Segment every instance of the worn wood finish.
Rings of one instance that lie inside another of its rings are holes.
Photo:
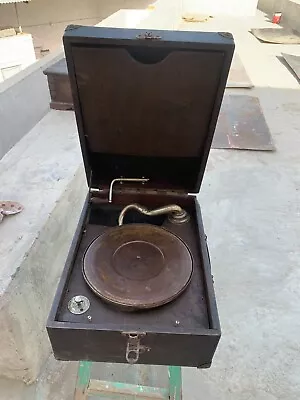
[[[52,109],[61,110],[74,110],[71,88],[67,70],[66,60],[63,58],[51,66],[44,70],[44,73],[47,77],[50,95],[51,99],[50,106]]]
[[[271,151],[275,150],[275,148],[270,131],[264,116],[258,97],[243,95],[228,95],[224,97],[217,125],[212,144],[212,148],[243,149],[252,150]]]
[[[77,380],[74,396],[74,400],[86,400],[91,396],[104,399],[127,400],[136,400],[134,399],[147,400],[154,399],[161,400],[182,400],[182,381],[181,368],[172,366],[167,368],[169,378],[168,381],[168,387],[157,387],[157,382],[154,382],[155,386],[152,386],[140,384],[139,379],[136,379],[136,383],[128,383],[123,381],[124,377],[122,375],[122,381],[116,381],[114,378],[113,381],[93,379],[91,379],[91,367],[92,363],[85,361],[81,361],[79,364]],[[141,371],[139,366],[134,367],[130,367],[135,369],[137,373]],[[149,368],[155,368],[155,366],[149,366]]]
[[[92,379],[90,382],[88,390],[88,394],[96,396],[100,398],[106,398],[109,396],[110,399],[122,400],[126,399],[139,400],[137,399],[146,400],[169,400],[169,391],[166,389],[151,387],[142,386],[140,385],[128,384],[121,382],[111,382],[96,380]]]
[[[169,303],[182,294],[190,283],[193,267],[193,260],[189,250],[184,242],[167,230],[152,224],[140,223],[113,227],[108,229],[90,244],[82,260],[82,270],[84,278],[90,289],[105,301],[114,305],[118,304],[122,308],[133,311],[151,309]],[[112,269],[112,259],[114,267]],[[103,276],[107,277],[104,281]]]
[[[198,192],[203,176],[224,92],[234,49],[234,42],[231,34],[198,32],[164,31],[151,31],[152,36],[159,39],[139,39],[145,36],[145,30],[136,30],[90,27],[76,27],[67,31],[64,36],[64,44],[81,146],[88,180],[94,186],[100,183],[108,185],[117,176],[145,176],[153,183],[172,189],[179,187],[186,192]]]
[[[89,188],[99,187],[100,191],[87,198],[47,323],[47,328],[55,357],[62,360],[84,360],[120,363],[131,361],[126,355],[128,336],[141,335],[140,344],[144,350],[136,361],[140,364],[209,367],[221,335],[213,285],[209,255],[199,205],[196,198],[186,193],[199,191],[204,172],[224,91],[234,47],[232,35],[220,33],[154,31],[83,27],[70,27],[64,37],[64,42],[81,146]],[[132,212],[127,212],[125,223],[152,224],[163,227],[179,237],[188,247],[193,259],[193,272],[189,286],[176,300],[155,309],[130,313],[108,304],[91,291],[83,279],[82,270],[84,254],[92,240],[112,226],[116,226],[121,208],[131,202],[138,202],[149,208],[176,203],[186,209],[192,218],[184,225],[171,224],[163,215],[152,218]],[[145,177],[150,179],[144,186],[130,184],[116,185],[112,204],[108,203],[107,189],[112,179],[122,177]],[[68,302],[72,297],[79,294],[90,298],[90,308],[85,314],[75,315],[68,311]],[[179,393],[174,388],[172,398],[178,400]]]
[[[201,151],[206,135],[208,123],[214,103],[224,60],[223,52],[186,50],[152,49],[155,63],[148,59],[151,48],[131,49],[118,48],[78,47],[73,46],[73,59],[84,127],[91,153],[142,157],[197,158]]]
[[[74,400],[86,400],[88,397],[88,387],[90,382],[91,368],[92,363],[87,361],[83,362],[81,361],[79,364],[77,375],[76,388],[75,386]]]
[[[52,108],[57,109],[73,110],[74,108],[69,77],[65,58],[62,59],[51,66],[44,71],[48,78],[51,100],[50,104]],[[250,79],[238,54],[235,52],[232,62],[226,86],[228,88],[252,88],[253,84]],[[285,57],[284,53],[282,57]]]
[[[77,360],[84,359],[93,361],[116,362],[126,362],[125,353],[127,340],[122,332],[145,332],[146,336],[141,341],[143,345],[150,347],[151,351],[141,354],[139,362],[145,364],[155,364],[205,367],[209,366],[220,337],[220,329],[212,281],[210,265],[199,205],[194,197],[183,198],[184,206],[192,216],[191,222],[183,227],[163,225],[182,238],[191,250],[194,260],[194,271],[190,285],[180,297],[169,304],[153,310],[129,313],[108,305],[93,293],[83,280],[82,271],[82,259],[85,249],[92,239],[116,222],[121,206],[117,204],[109,205],[91,205],[84,211],[74,243],[69,256],[48,322],[48,332],[56,358],[64,360]],[[72,315],[67,308],[68,301],[76,294],[81,294],[90,298],[91,306],[87,313],[80,315]],[[160,203],[169,204],[174,202],[174,198],[157,194]],[[146,220],[140,220],[141,216],[129,214],[126,222],[149,222]],[[150,208],[145,195],[141,202]],[[164,221],[157,219],[152,222],[160,226]],[[92,317],[91,322],[87,318],[88,314]]]
[[[172,366],[171,365],[168,369],[169,375],[169,400],[181,400],[182,398],[182,377],[181,368]]]

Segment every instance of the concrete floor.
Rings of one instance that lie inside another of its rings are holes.
[[[199,195],[211,256],[212,266],[223,335],[210,370],[183,369],[184,400],[298,400],[300,396],[300,267],[299,263],[300,235],[300,161],[300,99],[299,84],[276,57],[281,50],[299,52],[299,46],[277,46],[261,44],[248,33],[248,28],[268,26],[260,13],[256,18],[241,19],[237,20],[220,18],[204,24],[181,24],[180,29],[195,30],[229,30],[233,32],[237,42],[237,49],[256,88],[249,90],[230,90],[237,94],[245,93],[259,96],[277,151],[272,153],[228,150],[211,150],[203,185]],[[53,381],[53,400],[70,400],[76,364],[66,370],[70,379],[68,388],[64,387],[58,375]],[[9,397],[6,384],[0,381],[0,399],[46,399],[42,391],[50,385],[51,377],[46,386],[43,379],[33,390],[41,390],[39,397],[28,396]]]
[[[300,99],[299,84],[276,57],[282,51],[300,54],[299,46],[276,46],[261,44],[247,31],[251,27],[268,25],[261,14],[255,19],[226,20],[212,21],[210,25],[190,24],[191,29],[217,28],[232,31],[236,39],[238,51],[252,80],[256,87],[249,91],[233,90],[234,93],[246,93],[259,96],[269,126],[277,148],[275,153],[260,152],[217,150],[211,151],[203,184],[199,195],[211,256],[212,266],[223,335],[211,369],[203,371],[184,369],[184,400],[191,400],[286,400],[300,399],[300,306],[299,302],[300,286],[299,250],[300,246],[299,228],[300,224]],[[181,29],[187,29],[187,24],[182,24]]]

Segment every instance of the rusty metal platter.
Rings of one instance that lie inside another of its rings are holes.
[[[109,229],[94,240],[88,248],[84,257],[83,266],[83,275],[86,282],[93,291],[105,301],[129,310],[133,310],[154,308],[170,302],[180,295],[187,287],[191,279],[193,268],[193,262],[191,254],[188,248],[180,238],[165,229],[153,225],[143,224],[130,224]]]

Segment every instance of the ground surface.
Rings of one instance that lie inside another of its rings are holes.
[[[298,83],[276,57],[282,51],[300,53],[299,46],[282,46],[261,44],[248,32],[248,28],[268,26],[260,14],[256,19],[210,21],[210,28],[233,31],[237,44],[237,49],[256,88],[244,93],[259,96],[269,126],[277,148],[275,153],[220,150],[211,150],[205,177],[199,197],[204,217],[204,223],[208,237],[223,335],[211,369],[204,371],[184,369],[184,400],[204,399],[209,400],[295,400],[300,398],[300,368],[299,359],[300,339],[299,335],[300,321],[299,290],[300,282],[299,255],[300,197],[300,146],[300,95]],[[204,29],[204,25],[188,24],[191,29]],[[233,93],[242,93],[239,89]],[[186,29],[186,24],[180,27]]]
[[[251,91],[233,90],[237,94],[245,93],[259,96],[266,118],[278,151],[272,153],[224,150],[211,150],[205,177],[199,196],[209,245],[223,335],[211,369],[203,371],[184,369],[184,400],[298,400],[300,396],[300,306],[299,297],[300,276],[299,259],[300,237],[299,233],[300,221],[300,99],[299,84],[276,57],[282,51],[300,53],[299,46],[282,46],[261,44],[248,32],[248,28],[269,26],[260,13],[256,18],[238,19],[219,18],[206,23],[182,23],[179,29],[232,31],[236,39],[238,51],[255,86]],[[76,364],[70,367],[57,363],[56,373],[48,376],[46,370],[37,384],[25,389],[23,384],[14,384],[16,394],[12,395],[11,382],[6,380],[0,381],[0,399],[23,400],[36,399],[71,400]]]

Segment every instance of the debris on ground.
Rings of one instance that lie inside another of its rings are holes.
[[[214,17],[212,16],[203,14],[193,13],[187,13],[183,15],[182,14],[182,19],[186,22],[205,22]]]
[[[282,53],[281,54],[285,61],[296,77],[300,84],[300,56],[290,54]]]
[[[4,29],[0,28],[0,38],[4,37],[15,36],[16,34],[16,32],[14,28],[6,28]]]
[[[253,87],[254,86],[244,66],[242,61],[237,52],[235,52],[231,65],[227,82],[226,87],[229,88],[245,88],[249,89]]]
[[[282,44],[300,44],[300,35],[296,32],[290,29],[286,28],[262,28],[258,29],[251,29],[250,32],[258,39],[263,42],[269,43]]]
[[[1,201],[0,199],[0,224],[4,217],[5,216],[7,216],[16,214],[22,212],[24,208],[20,203],[12,201]]]
[[[212,148],[223,149],[257,150],[262,151],[274,151],[275,149],[271,133],[267,124],[258,98],[253,96],[241,95],[225,95],[223,99],[222,105],[212,145]]]

